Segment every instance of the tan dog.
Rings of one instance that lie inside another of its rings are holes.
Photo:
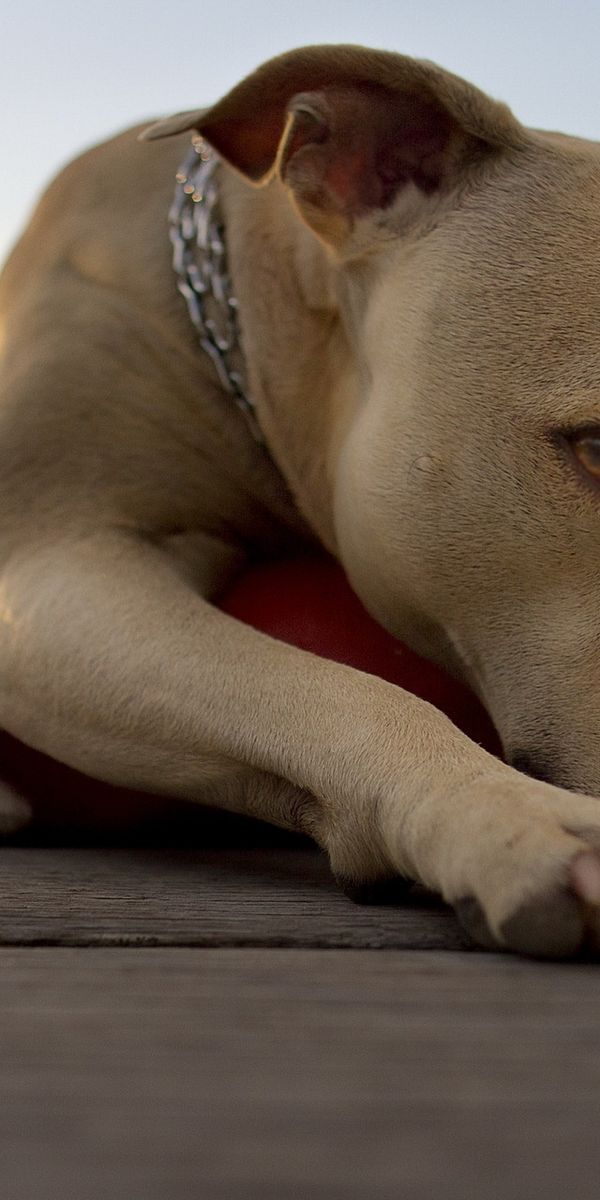
[[[478,941],[546,955],[570,954],[600,929],[600,803],[582,792],[600,794],[600,253],[600,150],[596,144],[525,130],[506,108],[436,66],[355,46],[301,49],[268,63],[211,109],[178,115],[151,130],[152,146],[130,131],[78,158],[49,188],[3,275],[4,348],[0,390],[0,724],[26,743],[103,780],[222,806],[311,834],[328,852],[334,872],[351,886],[401,874],[421,880],[455,905]],[[496,721],[508,759],[540,778],[532,779],[490,757],[429,705],[380,680],[279,643],[217,611],[210,603],[227,578],[255,554],[275,555],[313,538],[338,557],[365,606],[393,633],[472,683]],[[175,170],[189,146],[190,130],[200,130],[225,161],[218,171],[232,277],[240,311],[250,389],[270,454],[257,445],[198,342],[173,276],[165,225]],[[27,819],[26,805],[7,790],[2,818],[7,829]]]

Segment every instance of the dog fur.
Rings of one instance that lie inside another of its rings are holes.
[[[81,156],[53,182],[8,262],[1,280],[2,356],[0,379],[0,725],[24,742],[99,779],[243,812],[315,837],[342,882],[352,887],[400,874],[419,880],[452,902],[478,942],[530,953],[562,957],[598,940],[600,929],[600,695],[600,495],[577,450],[585,433],[600,426],[598,324],[600,304],[600,148],[594,143],[525,129],[505,106],[430,63],[360,47],[323,46],[294,51],[264,65],[211,108],[175,115],[145,131],[132,129]],[[438,710],[379,679],[282,644],[218,611],[210,601],[246,561],[319,542],[338,558],[367,609],[391,632],[474,686],[497,725],[507,758],[539,778],[502,764],[466,738]],[[222,392],[175,287],[165,223],[175,174],[194,128],[223,158],[220,182],[232,279],[239,304],[250,388],[270,454],[254,442],[241,415]],[[24,800],[5,789],[1,817],[7,831],[28,819]]]

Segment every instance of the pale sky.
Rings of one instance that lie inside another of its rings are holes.
[[[139,0],[99,0],[95,5],[76,0],[0,0],[0,141],[3,169],[0,179],[0,258],[14,239],[41,188],[59,166],[87,146],[136,121],[207,103],[268,57],[295,46],[319,42],[356,42],[428,58],[462,75],[510,105],[524,123],[600,138],[600,5],[597,0],[413,0]]]

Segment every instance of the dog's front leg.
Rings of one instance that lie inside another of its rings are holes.
[[[498,762],[466,738],[437,710],[386,682],[271,639],[216,610],[194,590],[167,555],[147,540],[119,532],[105,532],[78,539],[51,539],[12,558],[2,573],[4,620],[0,627],[1,663],[0,722],[17,737],[78,768],[111,782],[215,803],[311,833],[328,852],[335,874],[355,884],[399,873],[420,880],[460,906],[476,937],[527,951],[551,954],[573,953],[594,921],[589,903],[600,904],[600,865],[589,847],[600,844],[600,803],[528,779]]]

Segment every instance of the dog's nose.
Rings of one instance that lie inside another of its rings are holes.
[[[549,762],[540,755],[534,753],[521,750],[517,750],[509,756],[510,765],[519,771],[528,775],[537,780],[550,783],[554,782],[552,769]]]

